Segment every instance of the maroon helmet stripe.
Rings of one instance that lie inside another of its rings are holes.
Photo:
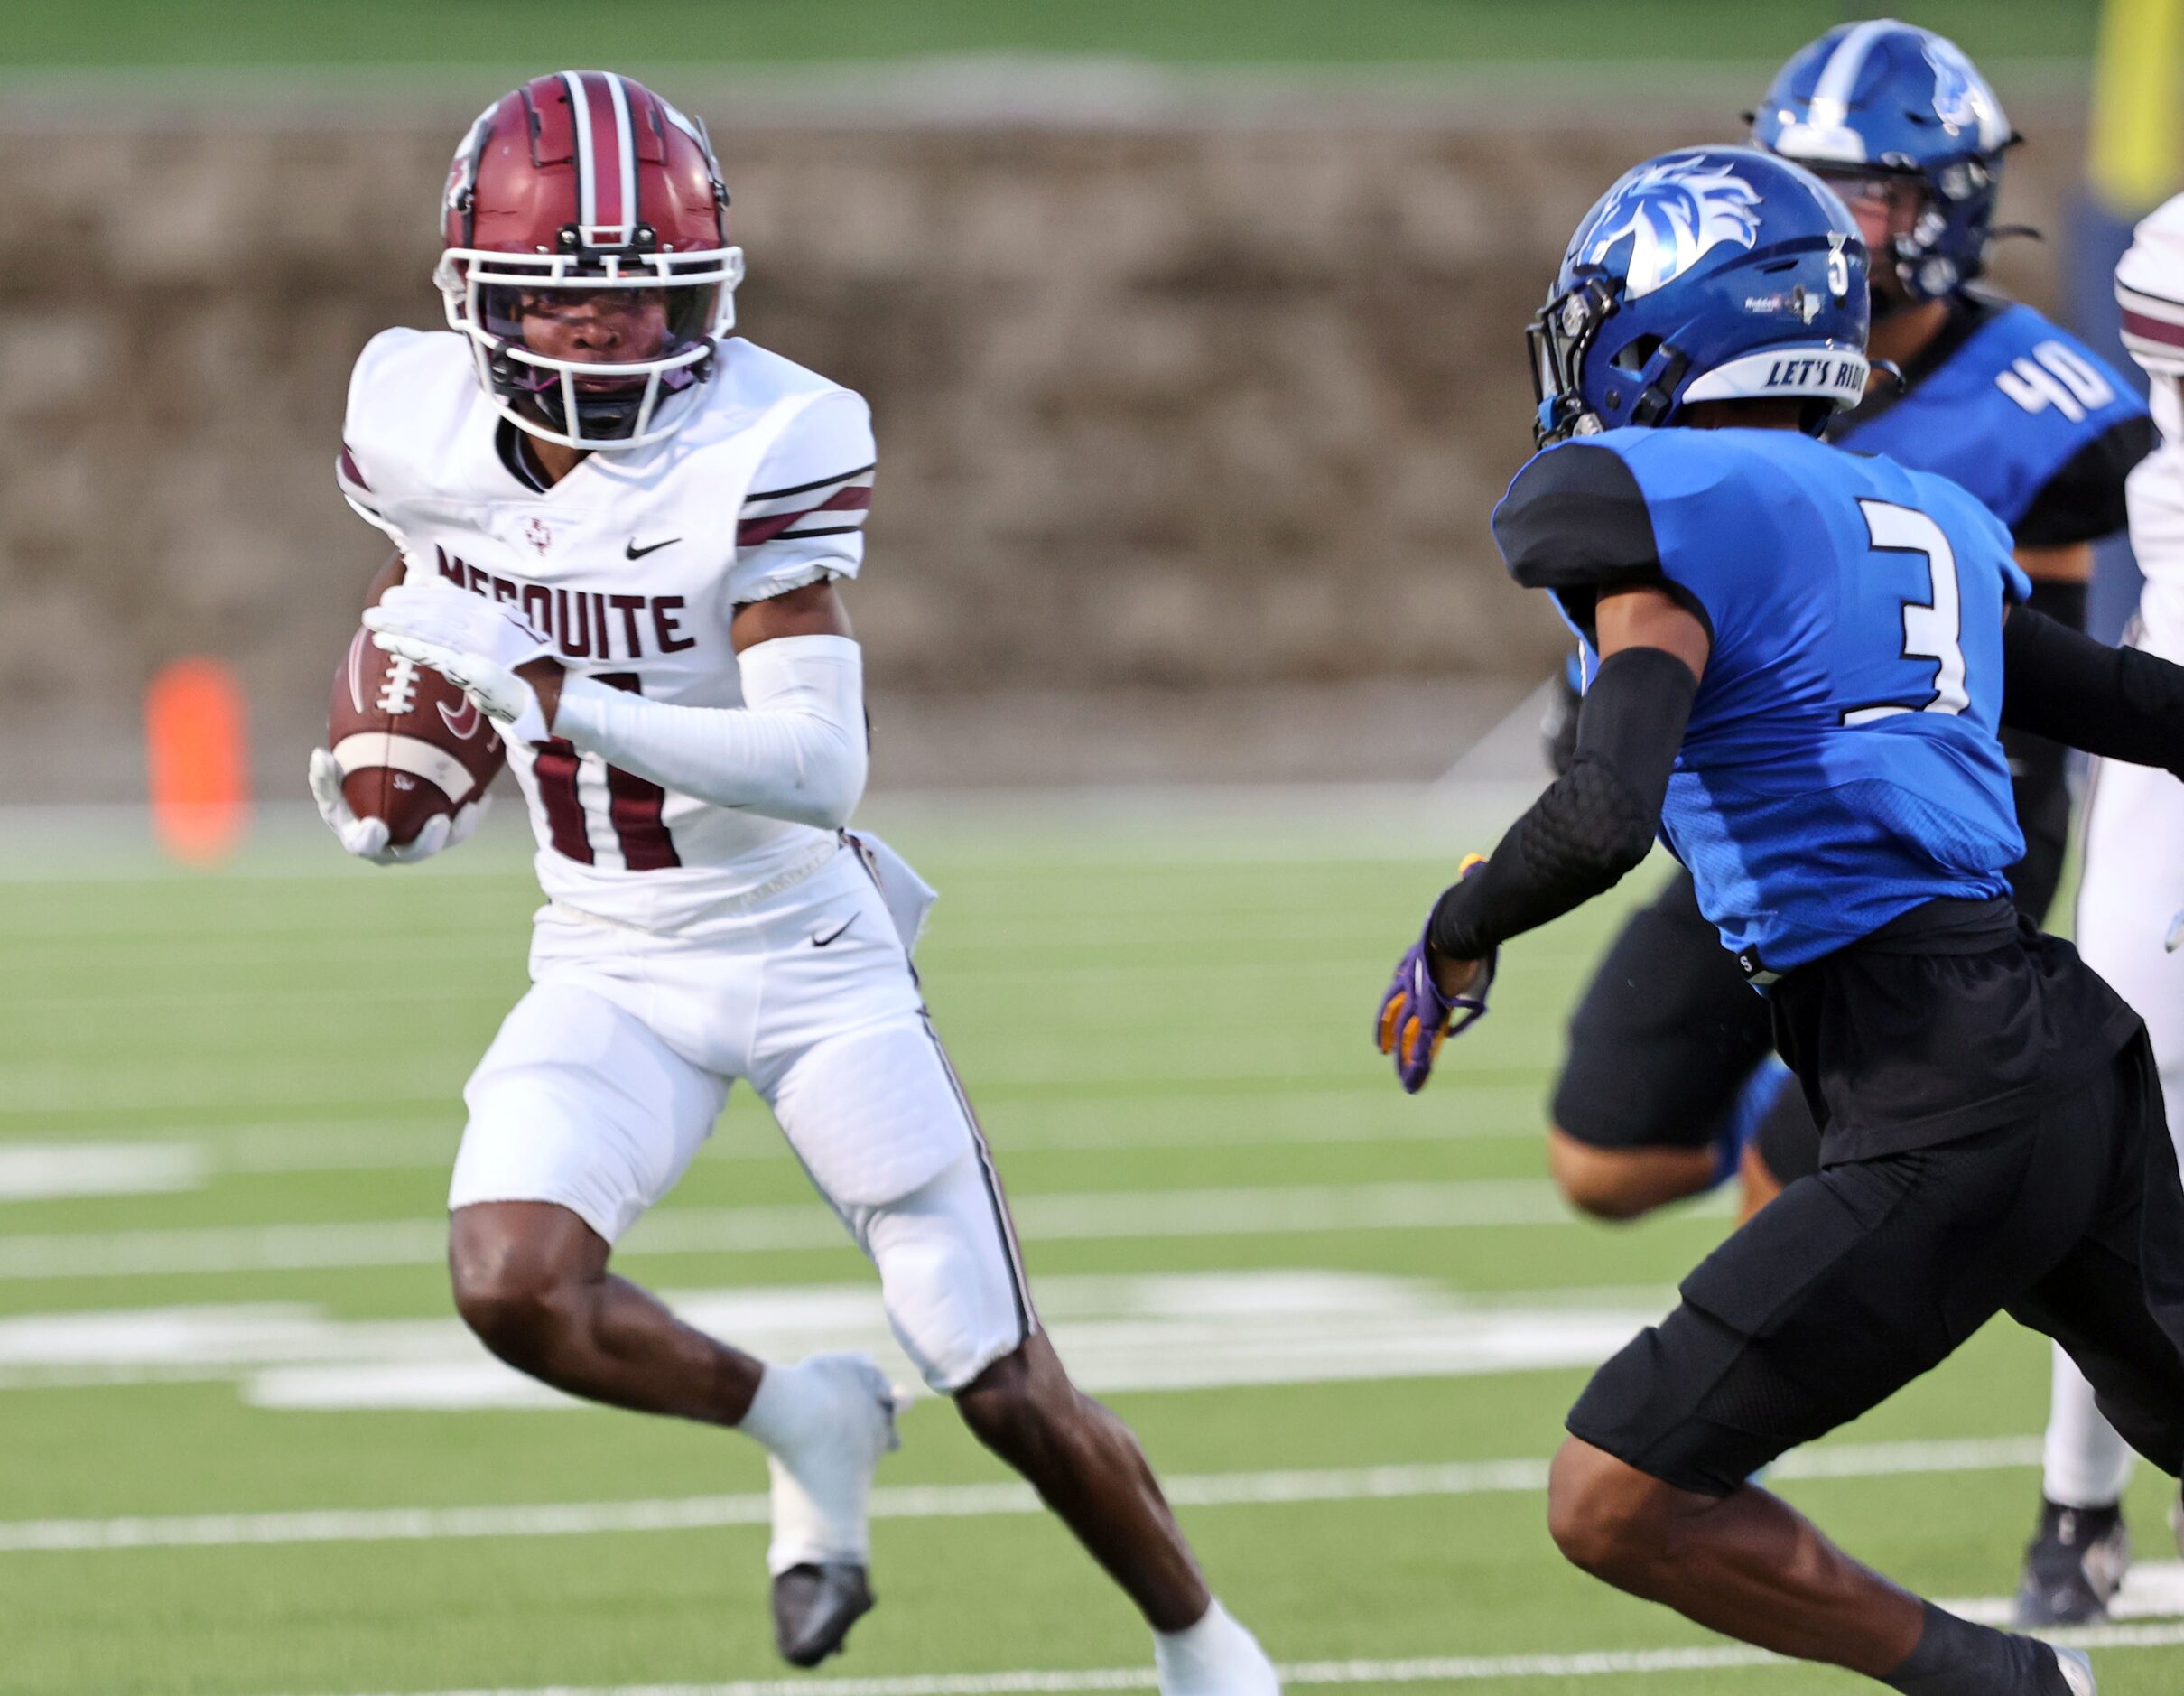
[[[2158,318],[2124,307],[2122,312],[2123,328],[2126,334],[2170,346],[2184,347],[2184,325]]]

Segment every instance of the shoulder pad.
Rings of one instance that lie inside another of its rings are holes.
[[[448,439],[483,401],[471,355],[462,339],[451,332],[392,329],[373,337],[359,355],[350,378],[344,423],[340,472],[346,494],[352,478],[385,502],[416,484],[427,469],[444,461]]]
[[[1575,441],[1556,445],[1535,456],[1518,474],[1492,515],[1493,534],[1512,577],[1525,587],[1557,589],[1658,579],[1661,572],[1650,514],[1636,475],[1619,452],[1603,443]]]

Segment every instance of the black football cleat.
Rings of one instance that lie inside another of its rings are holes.
[[[772,1605],[777,1650],[785,1661],[800,1668],[813,1668],[841,1649],[852,1625],[875,1606],[865,1566],[854,1562],[831,1562],[797,1565],[774,1578]]]
[[[2119,1508],[2071,1509],[2044,1500],[2039,1527],[2027,1550],[2022,1580],[2015,1605],[2014,1620],[2020,1627],[2032,1629],[2098,1624],[2106,1621],[2108,1606],[2121,1585],[2131,1561],[2131,1542]]]

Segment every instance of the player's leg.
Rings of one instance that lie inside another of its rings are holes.
[[[451,1272],[457,1309],[483,1342],[507,1363],[571,1393],[627,1408],[733,1425],[745,1415],[760,1377],[759,1363],[678,1322],[651,1295],[608,1271],[612,1244],[679,1177],[725,1103],[726,1083],[685,1062],[633,1014],[591,990],[562,981],[536,984],[512,1012],[465,1090],[469,1117],[451,1183]]]
[[[2068,1688],[2043,1646],[1948,1617],[1847,1558],[1789,1505],[1744,1481],[1776,1457],[1856,1417],[1941,1361],[1986,1319],[2069,1259],[2108,1204],[2118,1179],[2091,1151],[2106,1147],[2119,1095],[2113,1076],[2021,1124],[1936,1149],[1835,1166],[1790,1187],[1686,1280],[1683,1306],[1602,1367],[1574,1410],[1550,1486],[1550,1528],[1570,1559],[1620,1588],[1664,1603],[1711,1627],[1780,1653],[1847,1667],[1924,1696],[2058,1696]]]
[[[2050,1409],[2043,1446],[2043,1482],[2039,1518],[2026,1548],[2014,1607],[2015,1621],[2029,1629],[2102,1622],[2129,1569],[2133,1549],[2120,1504],[2134,1463],[2131,1448],[2099,1410],[2094,1387],[2066,1349],[2057,1345],[2052,1356]]]
[[[1257,1642],[1215,1602],[1133,1433],[1114,1414],[1075,1387],[1038,1323],[999,1179],[965,1096],[923,1014],[854,1030],[817,1044],[756,1079],[796,1150],[879,1272],[890,1326],[932,1389],[953,1398],[969,1429],[1027,1479],[1138,1607],[1153,1629],[1161,1688],[1167,1696],[1262,1696],[1278,1684]],[[863,1163],[848,1158],[875,1124],[901,1126],[903,1142],[924,1137],[912,1123],[944,1127],[956,1155],[906,1193],[882,1198],[857,1184]]]
[[[764,1367],[756,1359],[683,1323],[647,1291],[608,1271],[611,1244],[573,1210],[555,1201],[495,1201],[462,1206],[451,1215],[450,1263],[457,1309],[478,1337],[506,1363],[570,1394],[621,1408],[733,1426],[749,1412]]]
[[[553,980],[537,984],[510,1015],[466,1091],[470,1115],[451,1188],[451,1267],[458,1311],[500,1358],[563,1392],[615,1406],[738,1428],[767,1448],[774,1477],[776,1534],[768,1562],[777,1576],[797,1567],[823,1572],[828,1589],[828,1637],[821,1649],[780,1633],[784,1654],[806,1665],[832,1649],[871,1601],[865,1573],[866,1501],[879,1456],[894,1445],[894,1398],[884,1376],[865,1356],[822,1355],[795,1365],[762,1362],[678,1320],[655,1297],[609,1270],[612,1244],[678,1180],[717,1119],[728,1089],[721,1076],[690,1063],[623,1005],[578,983]]]
[[[1689,876],[1678,871],[1650,905],[1633,913],[1599,965],[1571,1020],[1567,1056],[1553,1097],[1547,1158],[1551,1175],[1572,1204],[1603,1219],[1627,1220],[1713,1187],[1733,1174],[1743,1138],[1770,1098],[1776,1080],[1753,1069],[1771,1050],[1767,1004],[1749,987],[1698,909]]]
[[[2081,955],[2142,1015],[2170,1102],[2184,1098],[2184,954],[2170,954],[2162,944],[2170,919],[2184,905],[2184,860],[2172,848],[2184,835],[2184,789],[2167,772],[2104,762],[2096,769],[2086,819],[2086,869],[2077,900],[2076,935]],[[2098,1412],[2092,1385],[2059,1347],[2055,1356],[2040,1514],[2026,1553],[2017,1617],[2026,1626],[2084,1623],[2101,1618],[2130,1561],[2130,1542],[2119,1506],[2131,1468],[2131,1449]]]

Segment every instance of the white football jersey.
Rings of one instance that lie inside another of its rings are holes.
[[[2124,345],[2150,377],[2149,405],[2161,434],[2161,445],[2133,470],[2126,482],[2131,542],[2145,580],[2140,608],[2143,646],[2165,657],[2184,663],[2184,196],[2178,196],[2148,216],[2136,228],[2133,245],[2117,267],[2116,285]]]
[[[2149,402],[2162,439],[2159,447],[2131,471],[2126,482],[2130,536],[2144,581],[2140,601],[2141,644],[2162,657],[2184,664],[2184,398],[2179,396],[2179,378],[2157,373],[2151,377]]]
[[[692,415],[672,438],[629,452],[591,454],[553,488],[540,489],[502,436],[507,426],[482,393],[469,347],[454,333],[388,330],[365,347],[351,379],[338,480],[352,508],[395,540],[412,580],[432,576],[520,607],[572,672],[666,703],[730,709],[744,704],[729,629],[734,608],[818,581],[857,574],[876,459],[868,408],[860,396],[739,338],[724,342],[711,376],[688,400]],[[674,793],[556,741],[508,750],[536,834],[538,880],[552,900],[652,930],[676,928],[730,900],[798,874],[836,849],[831,833]]]

